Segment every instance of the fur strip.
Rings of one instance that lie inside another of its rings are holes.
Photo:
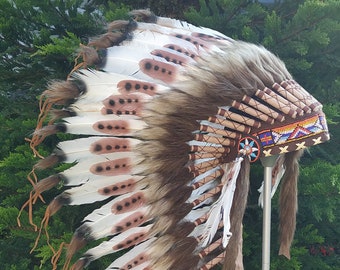
[[[299,166],[298,162],[303,153],[303,149],[298,151],[292,152],[285,154],[285,158],[284,165],[286,170],[282,184],[280,192],[279,204],[280,206],[280,221],[279,225],[280,239],[280,244],[279,255],[283,255],[289,259],[290,259],[290,247],[292,243],[295,231],[296,221],[296,215],[298,206],[297,197],[297,184],[299,172]]]
[[[231,221],[231,226],[232,236],[229,241],[228,245],[226,249],[226,253],[223,267],[222,270],[235,270],[237,258],[238,258],[239,244],[242,238],[242,222],[247,202],[248,193],[249,189],[249,180],[250,164],[248,159],[244,159],[237,181],[236,188],[234,195],[233,205],[231,211],[230,217]]]

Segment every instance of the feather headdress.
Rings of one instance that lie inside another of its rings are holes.
[[[267,156],[279,155],[273,173],[274,179],[278,181],[284,173],[284,179],[281,191],[281,253],[288,256],[295,228],[297,163],[303,149],[330,139],[321,104],[295,81],[278,58],[262,47],[231,39],[215,31],[168,18],[156,17],[147,10],[131,12],[135,19],[130,21],[117,21],[110,24],[108,33],[82,47],[83,63],[77,66],[67,81],[53,83],[43,94],[44,101],[38,127],[31,141],[32,149],[47,136],[59,132],[83,135],[77,139],[61,142],[52,155],[41,160],[34,168],[43,169],[60,162],[77,164],[64,171],[35,183],[29,204],[36,201],[41,193],[62,181],[69,188],[54,199],[47,208],[43,224],[64,205],[75,205],[106,201],[103,205],[84,218],[83,222],[76,231],[68,247],[66,268],[75,252],[90,241],[110,237],[98,246],[87,251],[74,265],[74,269],[81,269],[99,257],[126,249],[126,253],[113,262],[107,269],[210,269],[225,260],[225,269],[242,268],[242,221],[247,199],[250,163]],[[53,118],[48,126],[41,126],[49,111]]]

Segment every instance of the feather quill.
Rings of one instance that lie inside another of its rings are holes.
[[[230,227],[230,212],[232,204],[233,199],[233,195],[236,187],[236,180],[238,176],[243,158],[239,156],[234,162],[232,166],[228,168],[227,164],[224,169],[225,173],[222,178],[223,188],[220,196],[216,202],[212,206],[210,211],[208,220],[207,220],[204,232],[203,231],[202,246],[204,247],[210,244],[213,239],[215,235],[220,221],[223,219],[224,224],[223,235],[223,245],[225,248],[231,236]]]

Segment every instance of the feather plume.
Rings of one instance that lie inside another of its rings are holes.
[[[171,83],[177,80],[180,74],[181,66],[168,62],[164,59],[160,57],[152,55],[148,52],[141,52],[135,48],[129,47],[122,47],[112,47],[107,49],[107,62],[103,68],[106,72],[113,73],[118,73],[133,76],[138,79],[147,80],[155,82],[164,83]]]
[[[101,244],[94,248],[89,249],[80,260],[85,260],[86,262],[83,267],[85,267],[91,262],[103,256],[120,251],[121,250],[138,244],[146,239],[149,231],[152,225],[150,225],[143,227],[138,227],[132,228],[118,235],[107,241],[102,242]]]
[[[127,175],[123,175],[121,176],[117,176],[112,179],[109,177],[100,177],[93,179],[89,180],[85,183],[83,185],[71,188],[64,192],[63,194],[69,198],[71,205],[78,205],[100,201],[104,200],[112,196],[122,195],[136,190],[138,181],[140,181],[142,177]]]
[[[141,267],[145,267],[145,260],[147,260],[147,258],[145,252],[148,248],[151,243],[155,241],[156,238],[154,237],[138,245],[137,245],[126,253],[114,261],[107,269],[134,269],[138,266]],[[138,258],[138,260],[135,259]],[[142,254],[144,253],[145,255]],[[140,268],[143,269],[145,268]]]
[[[224,177],[222,177],[223,188],[220,196],[218,200],[213,204],[211,208],[209,217],[206,223],[206,227],[203,233],[203,239],[202,246],[204,247],[211,243],[212,240],[215,235],[220,221],[223,220],[224,225],[223,236],[223,246],[226,247],[229,240],[231,236],[230,227],[230,212],[232,204],[233,199],[233,195],[236,188],[236,180],[238,176],[243,158],[241,157],[235,161],[233,165],[228,168],[228,165],[224,167],[225,172]]]

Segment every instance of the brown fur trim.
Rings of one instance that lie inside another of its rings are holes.
[[[55,105],[67,105],[71,103],[75,98],[79,97],[81,90],[70,80],[66,80],[68,81],[55,81],[51,83],[48,87],[48,90],[44,91],[42,95]]]
[[[280,221],[279,225],[280,237],[280,246],[279,255],[283,255],[289,259],[290,259],[290,247],[294,237],[296,222],[296,215],[298,206],[297,197],[297,184],[299,172],[299,166],[298,162],[304,151],[302,150],[286,153],[284,162],[285,172],[280,191],[279,206],[280,204]]]
[[[246,158],[243,162],[237,181],[236,185],[236,189],[234,195],[233,203],[230,215],[231,223],[231,229],[232,235],[226,249],[226,254],[224,262],[223,270],[235,270],[236,265],[236,261],[238,254],[238,247],[242,237],[242,223],[243,217],[247,203],[247,200],[249,188],[249,180],[250,164],[248,159]]]
[[[168,214],[160,216],[156,219],[152,228],[152,233],[161,235],[166,234],[172,234],[176,236],[177,237],[182,238],[182,236],[185,236],[192,232],[192,231],[195,226],[194,224],[185,222],[186,223],[178,223],[191,211],[191,207],[188,205],[186,205],[185,209],[177,213],[173,214]]]
[[[129,26],[130,22],[126,20],[116,20],[108,24],[108,31],[124,30]]]
[[[196,269],[196,265],[198,264],[199,258],[198,256],[194,256],[193,253],[197,245],[197,241],[195,238],[187,237],[181,240],[177,239],[172,239],[170,240],[172,244],[171,248],[155,261],[153,265],[153,269],[179,269],[183,270]]]
[[[57,109],[51,109],[50,112],[50,117],[52,122],[55,122],[55,120],[58,120],[63,118],[76,116],[76,113],[70,110],[62,109],[61,110]]]
[[[157,16],[156,16],[149,10],[143,9],[145,10],[142,9],[138,10],[134,10],[130,12],[129,11],[129,15],[135,19],[135,20],[140,21],[151,23],[155,23],[157,20]]]
[[[80,63],[81,64],[76,64],[75,68],[72,70],[75,71],[78,69],[79,69],[79,65],[84,67],[85,68],[88,66],[99,65],[101,64],[101,60],[97,52],[94,48],[80,44],[80,53],[79,55],[81,56],[84,63],[84,65]]]
[[[60,162],[60,157],[54,154],[51,155],[45,158],[38,161],[39,162],[34,165],[35,170],[36,169],[41,170],[48,168],[49,168],[55,165],[59,162]]]
[[[70,243],[67,248],[67,250],[65,266],[68,267],[68,264],[69,266],[71,260],[75,253],[85,246],[86,246],[87,242],[84,238],[80,237],[78,236],[80,235],[75,234],[72,238]],[[81,263],[77,264],[80,265],[81,265]]]
[[[100,37],[88,43],[88,46],[92,46],[96,48],[97,49],[105,49],[114,45],[120,44],[118,43],[122,41],[122,33],[116,32],[109,32],[107,33],[106,33]]]
[[[40,194],[43,192],[48,190],[60,183],[61,179],[58,175],[53,175],[39,181],[38,183],[34,185],[34,192],[39,195]]]

